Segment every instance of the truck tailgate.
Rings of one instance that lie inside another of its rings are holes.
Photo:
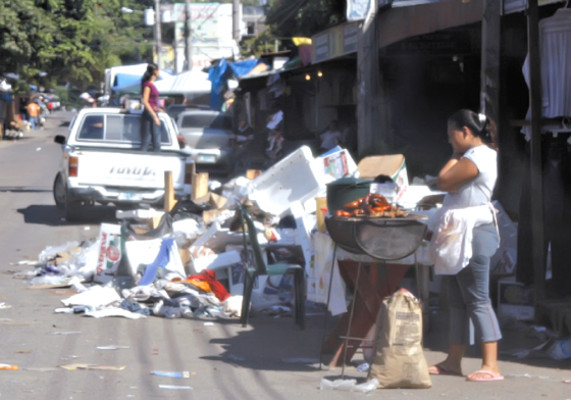
[[[78,156],[78,169],[77,182],[83,186],[103,186],[148,189],[155,188],[164,188],[164,171],[172,171],[174,187],[181,188],[184,184],[184,168],[183,157],[175,153],[162,152],[158,153],[144,153],[139,151],[129,152],[118,152],[94,150],[79,150],[71,156]]]

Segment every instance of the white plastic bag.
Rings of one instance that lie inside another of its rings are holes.
[[[472,250],[471,243],[471,235],[466,234],[466,225],[461,220],[454,218],[453,210],[449,210],[440,214],[440,222],[437,229],[434,233],[429,247],[436,274],[453,275],[459,272],[468,262],[471,256]],[[468,238],[470,242],[466,242]]]
[[[446,275],[454,275],[467,265],[472,257],[472,247],[473,229],[478,226],[494,222],[496,225],[496,230],[498,234],[498,244],[499,242],[499,234],[495,217],[495,210],[490,203],[483,205],[456,209],[440,210],[437,216],[439,219],[438,228],[433,233],[429,248],[430,253],[435,269],[435,274]]]

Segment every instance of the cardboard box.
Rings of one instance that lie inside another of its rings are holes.
[[[381,155],[364,157],[357,165],[357,168],[359,172],[359,177],[363,179],[373,179],[380,175],[385,175],[390,177],[398,186],[398,196],[402,195],[409,185],[409,183],[404,154],[393,154],[391,155]]]
[[[121,250],[121,225],[116,224],[102,223],[100,226],[100,230],[98,239],[99,247],[99,252],[96,267],[96,271],[93,280],[98,283],[106,283],[112,280],[122,257]]]
[[[497,304],[498,310],[498,318],[501,320],[509,319],[522,320],[533,320],[535,315],[533,288],[515,281],[515,277],[506,277],[498,280],[498,293],[497,291],[498,300]]]

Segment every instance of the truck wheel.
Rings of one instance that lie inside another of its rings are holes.
[[[64,181],[62,176],[59,172],[54,180],[53,189],[53,195],[55,203],[58,208],[63,210],[65,208],[66,190]]]
[[[78,220],[81,214],[81,203],[78,201],[74,201],[70,200],[66,189],[64,180],[61,174],[59,172],[55,179],[53,186],[53,195],[56,205],[59,209],[63,210],[65,219],[68,221],[74,221]]]

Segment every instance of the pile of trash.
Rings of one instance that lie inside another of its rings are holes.
[[[95,317],[116,316],[139,318],[153,315],[168,318],[240,318],[244,270],[249,257],[243,250],[244,241],[239,220],[233,211],[238,203],[246,205],[255,222],[259,240],[270,262],[288,262],[308,266],[313,253],[311,235],[316,225],[316,197],[324,195],[325,184],[357,170],[347,151],[339,148],[332,157],[343,161],[343,168],[335,170],[333,161],[312,157],[310,148],[302,147],[255,178],[238,177],[196,200],[180,200],[169,213],[152,209],[120,210],[116,212],[117,223],[101,223],[98,237],[82,242],[72,242],[45,248],[33,264],[33,270],[17,274],[36,288],[72,287],[78,293],[61,301],[63,306],[54,311]],[[267,310],[272,313],[292,314],[291,282],[283,277],[260,276],[252,297],[252,308],[256,311]]]
[[[112,316],[139,318],[151,315],[169,318],[240,318],[245,268],[252,265],[250,252],[245,250],[240,221],[235,212],[238,204],[245,206],[254,220],[258,241],[268,263],[284,263],[301,265],[305,268],[307,300],[314,303],[328,304],[333,316],[346,311],[345,288],[337,270],[331,267],[332,241],[322,229],[324,210],[321,205],[327,196],[328,183],[348,177],[372,178],[380,173],[393,179],[399,189],[398,204],[416,205],[421,198],[432,193],[426,185],[409,185],[404,158],[400,155],[365,157],[357,166],[346,149],[337,147],[315,158],[308,146],[302,146],[266,170],[249,179],[245,176],[239,176],[224,184],[210,181],[204,193],[177,202],[169,212],[150,209],[120,210],[116,212],[117,223],[102,223],[97,237],[84,241],[46,247],[33,262],[34,270],[17,274],[35,287],[71,287],[79,293],[61,301],[64,307],[57,308],[56,312],[79,314],[95,317]],[[259,276],[252,293],[251,304],[252,311],[267,311],[274,315],[292,315],[293,284],[287,276]]]

